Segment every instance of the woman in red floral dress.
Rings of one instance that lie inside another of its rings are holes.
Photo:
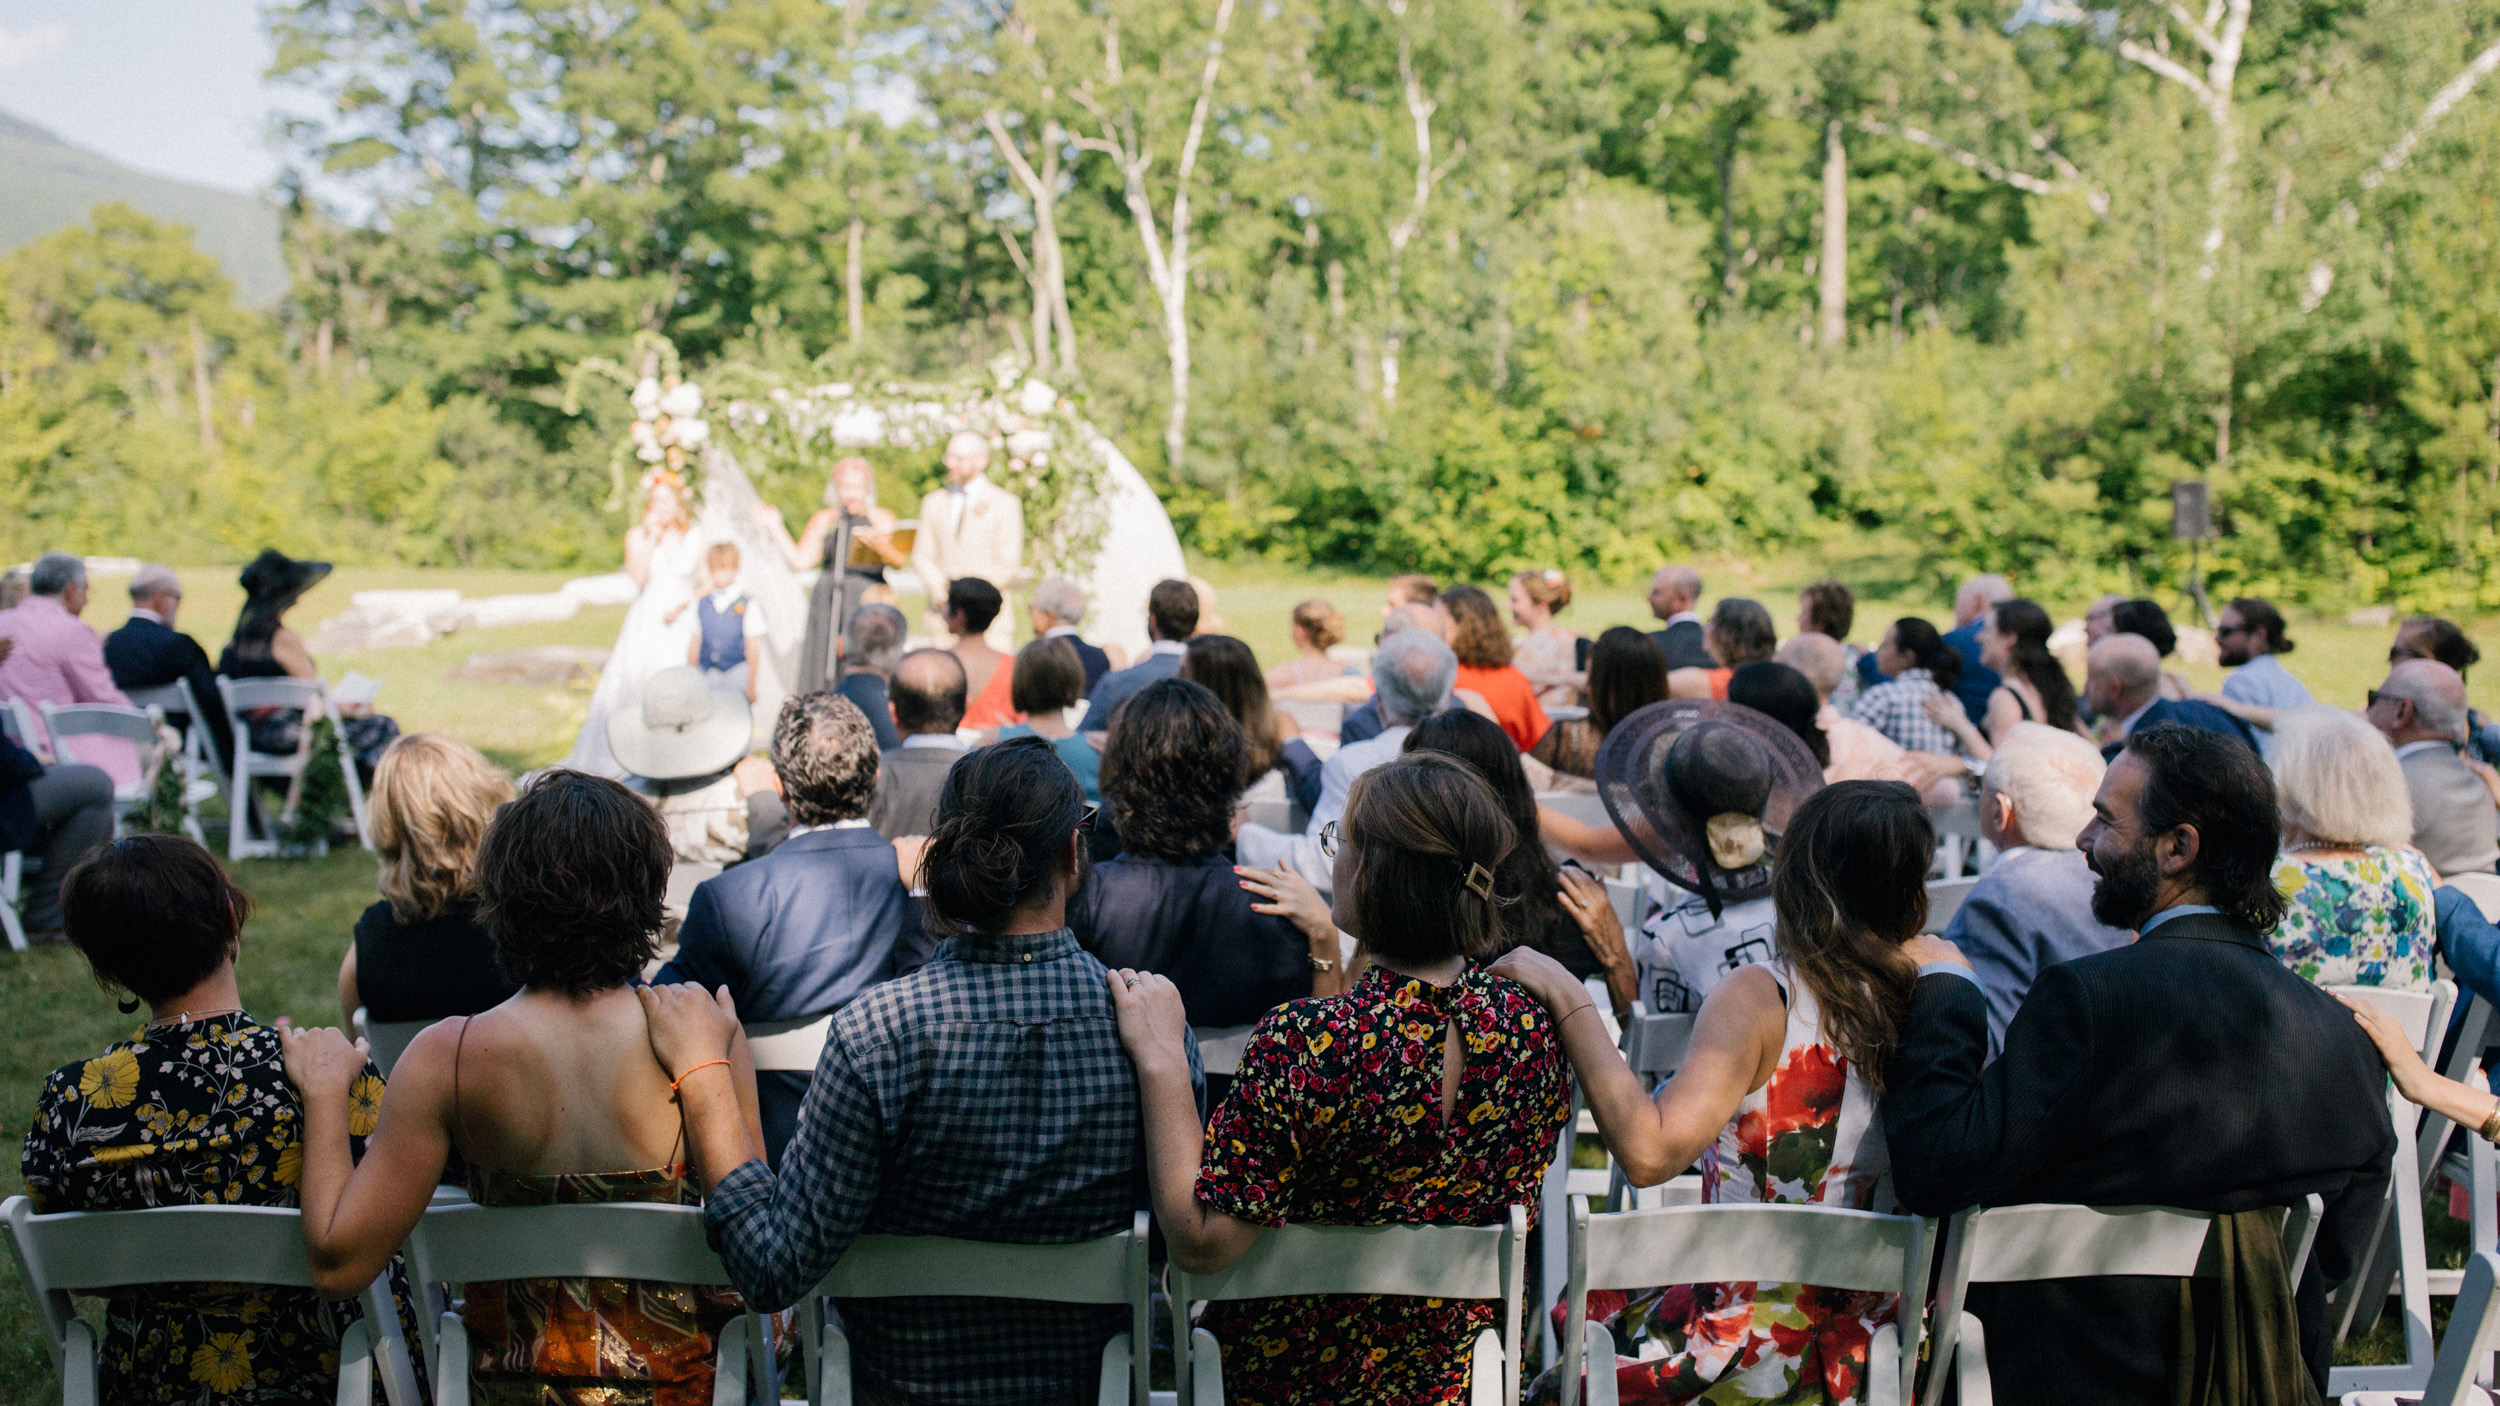
[[[1202,1136],[1188,1083],[1183,1004],[1170,982],[1146,973],[1114,971],[1111,987],[1145,1102],[1154,1205],[1177,1266],[1207,1274],[1236,1262],[1265,1228],[1293,1223],[1479,1225],[1501,1223],[1515,1204],[1533,1210],[1570,1098],[1556,1021],[1524,989],[1473,964],[1501,946],[1492,875],[1518,838],[1485,783],[1447,756],[1406,755],[1359,778],[1348,801],[1344,847],[1335,856],[1335,921],[1359,939],[1373,966],[1346,996],[1290,1002],[1267,1015],[1249,1042],[1231,1093]],[[1466,1399],[1470,1346],[1499,1316],[1495,1302],[1355,1296],[1309,1296],[1212,1304],[1202,1322],[1220,1341],[1227,1397],[1263,1403],[1452,1404]]]

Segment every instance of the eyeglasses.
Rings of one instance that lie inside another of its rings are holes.
[[[2227,637],[2249,633],[2249,627],[2243,624],[2226,624],[2218,627],[2216,633],[2217,638]]]
[[[1332,820],[1324,825],[1318,833],[1317,842],[1323,858],[1333,862],[1338,855],[1341,847],[1342,835],[1339,822]]]
[[[1100,809],[1099,804],[1090,803],[1085,806],[1076,830],[1090,835],[1094,831]]]

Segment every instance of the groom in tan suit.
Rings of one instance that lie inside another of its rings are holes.
[[[949,640],[941,614],[952,581],[963,576],[989,580],[1005,597],[1003,608],[985,635],[990,647],[1011,653],[1016,609],[1014,590],[1024,569],[1024,518],[1020,498],[985,478],[991,452],[986,438],[966,430],[951,436],[943,457],[948,485],[923,497],[911,563],[930,597],[923,625],[932,639]]]

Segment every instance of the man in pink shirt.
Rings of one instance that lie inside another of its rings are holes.
[[[47,553],[33,564],[28,598],[0,615],[0,637],[14,642],[5,658],[0,658],[0,699],[21,698],[32,704],[110,703],[129,706],[128,699],[114,683],[104,661],[100,637],[77,618],[89,598],[83,559],[68,553]],[[80,761],[103,768],[117,788],[135,783],[140,774],[136,749],[121,738],[81,738],[77,744]],[[39,753],[51,750],[48,733],[38,710],[32,720],[36,736],[28,741]]]

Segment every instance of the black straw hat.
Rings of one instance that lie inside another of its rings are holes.
[[[265,549],[241,571],[239,581],[251,603],[265,606],[291,604],[332,571],[332,563],[292,559],[273,549]]]
[[[1595,762],[1596,784],[1611,817],[1635,853],[1670,882],[1705,897],[1715,918],[1724,903],[1746,901],[1769,893],[1775,842],[1799,804],[1823,785],[1821,771],[1801,740],[1783,724],[1751,708],[1718,700],[1672,699],[1641,708],[1616,724],[1607,734]],[[1764,843],[1759,857],[1729,869],[1712,856],[1711,819],[1731,813],[1760,820]]]

